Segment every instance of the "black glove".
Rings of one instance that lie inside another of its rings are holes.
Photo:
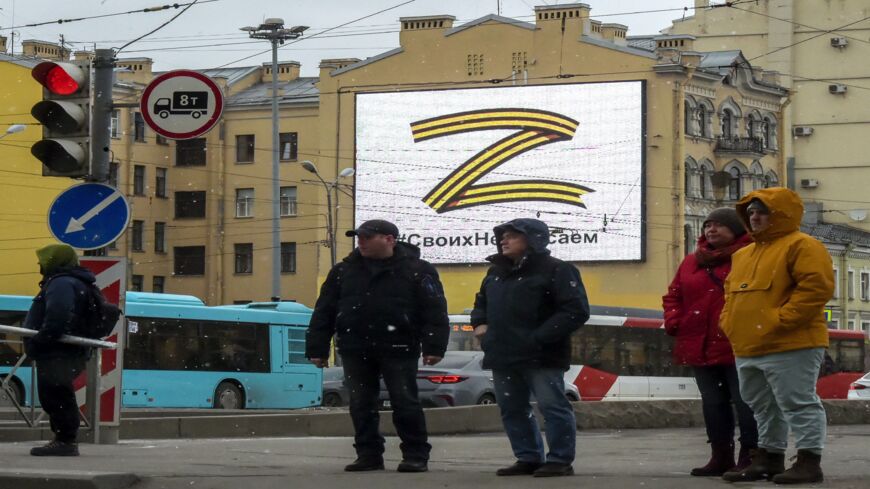
[[[35,359],[39,357],[41,353],[43,353],[46,347],[52,341],[44,335],[38,332],[35,336],[24,338],[24,351],[31,359]]]

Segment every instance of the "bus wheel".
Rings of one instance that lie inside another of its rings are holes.
[[[12,399],[21,407],[24,398],[23,389],[15,379],[14,379],[9,382],[8,387],[9,387],[8,391],[0,390],[0,405],[7,406],[13,406]]]
[[[483,394],[477,402],[478,405],[488,405],[495,404],[496,400],[494,395],[489,393],[485,393],[487,394]]]
[[[322,402],[322,406],[327,407],[338,407],[342,405],[341,397],[335,392],[331,392],[324,395]]]
[[[244,409],[244,396],[239,386],[232,382],[225,381],[220,383],[215,392],[214,401],[214,408],[219,409]]]

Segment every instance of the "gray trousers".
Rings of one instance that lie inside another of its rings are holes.
[[[758,426],[759,436],[758,446],[774,453],[784,453],[787,447],[789,428],[794,433],[797,448],[821,454],[826,436],[826,413],[815,388],[820,366],[824,355],[824,348],[811,348],[784,352],[754,357],[737,357],[736,362],[742,399],[753,409]]]

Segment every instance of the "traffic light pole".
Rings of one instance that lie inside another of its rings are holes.
[[[114,59],[114,49],[96,49],[93,63],[94,71],[92,92],[93,98],[90,133],[91,139],[91,160],[89,181],[106,182],[109,177],[111,114],[113,109],[112,98]]]

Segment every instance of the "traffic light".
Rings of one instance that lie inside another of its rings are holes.
[[[34,105],[31,110],[31,115],[43,125],[43,139],[35,143],[31,148],[31,153],[43,163],[43,176],[85,177],[91,174],[90,164],[92,160],[90,145],[90,132],[92,93],[90,72],[91,68],[90,61],[56,62],[45,61],[38,64],[32,70],[32,75],[43,87],[43,100]]]

